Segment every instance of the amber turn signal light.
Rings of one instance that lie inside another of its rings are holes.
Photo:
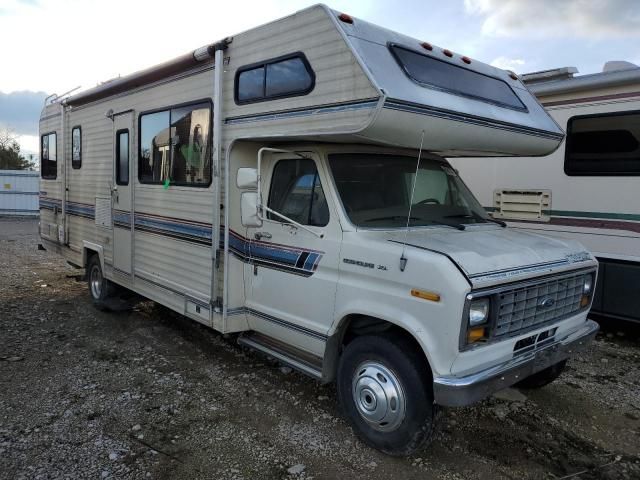
[[[436,293],[432,292],[415,289],[411,289],[411,295],[414,297],[420,298],[422,299],[437,302],[441,301],[440,300],[440,295]]]
[[[467,340],[468,344],[477,342],[486,338],[486,331],[485,327],[475,327],[469,329],[467,333]]]

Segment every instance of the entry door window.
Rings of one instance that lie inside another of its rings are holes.
[[[275,166],[272,179],[268,205],[272,209],[303,225],[316,226],[327,226],[329,219],[329,210],[315,163],[313,160],[308,159],[280,160]],[[269,220],[282,221],[279,217],[269,213]]]
[[[119,185],[129,185],[129,161],[130,157],[129,136],[129,130],[125,129],[126,130],[119,130],[116,134],[116,183]]]

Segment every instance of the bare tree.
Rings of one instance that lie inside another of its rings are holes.
[[[4,127],[0,127],[0,169],[19,170],[33,170],[35,163],[32,158],[28,161],[20,152],[20,146],[15,133],[10,127],[2,126]]]

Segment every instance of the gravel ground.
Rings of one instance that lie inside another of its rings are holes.
[[[0,220],[0,478],[152,478],[281,479],[285,478],[450,479],[640,479],[640,336],[631,327],[607,326],[588,351],[570,361],[566,374],[548,387],[535,391],[508,390],[473,407],[445,410],[433,444],[410,458],[390,458],[359,443],[337,408],[335,387],[323,385],[237,346],[235,342],[148,301],[129,313],[107,313],[94,310],[78,271],[70,268],[57,255],[37,250],[37,220]]]

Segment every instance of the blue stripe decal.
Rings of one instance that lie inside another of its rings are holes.
[[[323,341],[327,340],[328,336],[322,333],[307,328],[300,325],[289,322],[279,318],[250,308],[246,308],[245,312],[283,327],[291,329],[300,333],[317,339]]]
[[[18,173],[8,172],[5,170],[0,176],[5,177],[22,177],[27,178],[36,177],[40,177],[40,174],[36,172],[32,173]]]
[[[0,194],[15,195],[39,195],[39,191],[32,192],[34,191],[18,191],[4,190],[0,190]]]
[[[116,211],[113,211],[113,223],[122,226],[130,226],[131,224],[131,216],[130,212],[118,210],[114,210]]]
[[[244,262],[251,262],[257,265],[307,277],[313,275],[318,264],[322,257],[324,252],[315,251],[297,247],[292,247],[248,239],[230,229],[229,242],[230,252]],[[306,259],[303,265],[299,265],[299,260],[302,264],[301,257]]]
[[[73,202],[67,202],[66,209],[67,213],[71,215],[79,216],[92,219],[95,218],[95,207],[90,205],[77,203]]]
[[[230,229],[229,242],[229,249],[232,254],[244,262],[249,262],[269,268],[307,277],[313,275],[322,257],[324,252],[248,239]],[[211,246],[212,228],[210,224],[153,215],[136,213],[133,217],[135,229],[141,231],[165,236],[206,246]],[[95,207],[90,205],[71,202],[67,202],[67,214],[91,219],[95,218]],[[132,216],[130,212],[119,210],[113,210],[113,225],[117,227],[130,228]],[[40,197],[40,207],[46,209],[61,208],[61,200]],[[220,249],[224,246],[224,230],[221,229],[219,240]]]
[[[316,261],[319,257],[319,255],[315,253],[311,253],[307,258],[303,266],[303,268],[307,269],[312,270],[316,262]]]
[[[243,116],[233,117],[229,117],[225,119],[225,124],[232,125],[260,121],[268,121],[316,115],[335,113],[341,112],[375,108],[378,103],[378,99],[370,99],[362,101],[351,102],[322,106],[311,107],[313,108],[287,110]]]
[[[142,214],[135,214],[135,228],[143,230],[153,230],[162,233],[172,234],[176,236],[183,236],[187,239],[194,239],[211,244],[211,226],[190,224],[186,221],[163,219],[156,218]]]

